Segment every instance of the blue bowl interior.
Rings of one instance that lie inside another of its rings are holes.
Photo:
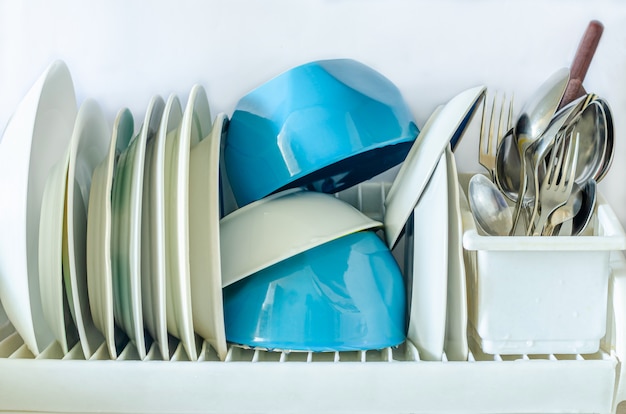
[[[349,235],[302,253],[259,272],[224,289],[224,304],[227,341],[251,347],[275,350],[312,351],[316,352],[379,349],[400,344],[405,340],[405,312],[406,302],[404,282],[399,268],[387,247],[375,233],[367,231]]]
[[[265,83],[242,98],[237,105],[230,122],[225,142],[224,155],[226,170],[237,202],[241,206],[280,190],[302,186],[325,192],[339,191],[368,179],[402,162],[419,132],[413,117],[400,92],[394,84],[373,69],[353,60],[340,59],[315,62],[294,68]]]

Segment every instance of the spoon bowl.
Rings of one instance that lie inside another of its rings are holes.
[[[614,156],[614,130],[612,113],[606,101],[600,98],[601,99],[597,99],[597,104],[602,107],[605,118],[606,137],[605,142],[604,155],[602,165],[596,174],[595,181],[600,182],[604,178],[612,163]]]
[[[593,179],[597,182],[601,181],[605,176],[612,161],[614,149],[613,126],[611,111],[606,101],[594,95],[590,95],[587,103],[582,110],[579,118],[573,126],[573,133],[580,135],[580,150],[577,164],[576,181],[579,184],[585,184],[589,179]]]
[[[510,230],[510,234],[514,233],[519,219],[524,197],[528,188],[527,157],[527,151],[543,134],[557,110],[569,81],[569,68],[561,68],[548,78],[534,93],[524,106],[515,125],[513,134],[521,160],[519,175],[520,184],[518,194],[518,198],[513,215],[513,224]]]
[[[563,129],[572,125],[593,95],[587,95],[572,102],[558,111],[554,116],[540,138],[533,142],[527,149],[527,159],[530,169],[528,175],[527,189],[522,201],[523,205],[534,205],[527,222],[532,222],[537,212],[537,203],[532,202],[538,198],[539,184],[544,174],[544,165],[542,161],[553,145],[555,138]],[[497,154],[495,180],[498,187],[504,195],[512,201],[517,203],[521,183],[520,179],[521,161],[519,153],[515,148],[513,135],[511,130],[502,142]]]
[[[581,189],[580,194],[581,201],[579,210],[572,219],[572,228],[571,235],[575,236],[579,235],[586,230],[596,210],[597,202],[597,182],[593,179],[589,179]]]
[[[468,192],[470,208],[477,224],[487,234],[493,236],[503,236],[507,235],[512,225],[512,217],[510,209],[504,197],[493,182],[483,175],[477,174],[470,179]]]
[[[516,147],[512,128],[503,138],[498,148],[496,156],[496,165],[494,177],[495,183],[501,192],[511,201],[517,202],[520,185],[520,179],[521,159]],[[528,202],[532,201],[531,196],[535,191],[529,191],[525,198],[524,202]]]

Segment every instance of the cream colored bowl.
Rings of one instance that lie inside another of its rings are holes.
[[[220,221],[220,236],[222,271],[222,286],[225,287],[274,264],[310,249],[355,232],[382,227],[382,223],[369,218],[349,204],[329,194],[293,189],[259,200],[229,214]]]

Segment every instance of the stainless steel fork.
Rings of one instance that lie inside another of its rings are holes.
[[[493,97],[490,109],[489,120],[487,120],[487,99],[483,105],[482,122],[481,122],[479,142],[479,164],[486,168],[493,182],[496,160],[497,149],[502,139],[508,130],[512,128],[513,116],[513,97],[507,100],[506,94],[503,94],[501,102],[498,106],[497,102],[498,94],[496,93]],[[496,128],[496,117],[498,121]]]
[[[541,235],[551,214],[558,208],[564,205],[570,197],[575,179],[578,155],[579,133],[574,138],[572,131],[568,137],[564,135],[557,139],[551,153],[545,176],[541,184],[539,195],[539,200],[540,216],[534,228],[533,235]]]

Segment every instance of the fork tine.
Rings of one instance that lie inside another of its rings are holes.
[[[496,155],[498,148],[503,138],[510,129],[512,122],[512,100],[507,100],[506,93],[502,97],[496,92],[491,98],[483,100],[482,121],[480,126],[479,147],[479,164],[486,168],[489,172],[493,181],[494,175]]]
[[[574,139],[572,130],[567,138],[563,132],[557,139],[551,152],[548,166],[546,170],[546,174],[540,188],[540,201],[541,211],[538,222],[534,226],[533,234],[539,235],[540,234],[547,235],[546,231],[549,227],[549,219],[556,209],[566,203],[570,196],[576,176],[579,145],[579,132]]]
[[[563,167],[563,163],[565,152],[567,145],[567,141],[565,137],[562,137],[560,145],[558,150],[558,154],[556,159],[556,163],[554,166],[554,173],[552,177],[552,183],[557,183],[557,185],[563,181],[564,177],[564,170],[567,166],[567,164]],[[569,136],[571,137],[572,132]]]
[[[501,105],[500,106],[501,110],[499,116],[498,122],[497,135],[496,140],[499,142],[506,131],[505,132],[506,125],[505,127],[504,121],[506,102],[506,94],[503,94],[502,99]]]
[[[486,120],[487,106],[487,99],[484,99],[483,101],[482,116],[482,120],[480,125],[479,140],[479,156],[483,154],[484,149],[483,147],[485,143],[484,141],[485,133]]]
[[[507,131],[513,127],[513,117],[514,99],[514,95],[513,93],[509,102],[508,118],[507,123]]]
[[[576,176],[577,165],[579,146],[579,140],[580,134],[578,131],[572,144],[570,135],[570,142],[568,148],[566,167],[568,170],[563,172],[563,175],[567,175],[566,180],[565,186],[567,192],[571,192]],[[572,146],[575,148],[572,150]]]
[[[497,94],[493,96],[491,104],[491,112],[489,115],[489,125],[487,128],[487,136],[486,138],[487,142],[486,146],[483,150],[488,154],[493,154],[493,125],[494,123],[493,118],[496,111],[496,98]]]
[[[496,104],[496,99],[497,95],[498,94],[494,95],[491,110],[489,124],[488,132],[487,147],[486,149],[487,153],[492,154],[494,129],[495,120],[494,119]]]
[[[558,153],[562,151],[563,144],[563,140],[561,137],[557,137],[550,153],[550,158],[549,158],[543,182],[547,185],[553,182],[554,178],[554,173],[558,171],[557,166],[557,156],[559,160],[561,157]]]

